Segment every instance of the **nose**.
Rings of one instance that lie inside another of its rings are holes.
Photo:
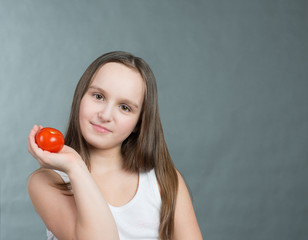
[[[113,110],[111,104],[106,104],[98,113],[98,115],[99,119],[103,122],[108,122],[112,121],[113,115]]]

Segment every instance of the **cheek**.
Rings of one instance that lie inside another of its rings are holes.
[[[122,133],[126,133],[126,135],[129,135],[134,130],[137,123],[138,119],[133,118],[135,119],[122,119],[120,125],[121,127],[120,128]]]
[[[78,115],[79,119],[79,123],[81,123],[84,118],[85,114],[86,116],[85,111],[85,107],[84,109],[83,104],[84,106],[83,101],[81,101],[79,111],[79,117]]]
[[[95,110],[92,103],[87,96],[84,96],[81,101],[80,103],[79,112],[79,119],[83,119],[90,116]]]
[[[80,104],[78,120],[79,120],[80,127],[83,128],[84,122],[89,118],[90,112],[90,107],[85,107],[89,105],[89,103],[88,105],[85,99],[82,99],[81,103]]]

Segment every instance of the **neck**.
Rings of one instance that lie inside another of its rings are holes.
[[[91,173],[105,173],[109,171],[119,170],[122,169],[122,163],[123,159],[119,148],[105,150],[93,148],[90,148],[90,155]]]

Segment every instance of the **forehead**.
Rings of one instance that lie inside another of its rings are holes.
[[[111,62],[105,64],[100,68],[98,70],[94,75],[92,80],[90,86],[94,86],[98,87],[102,89],[106,92],[114,97],[131,99],[139,102],[140,103],[142,102],[144,95],[145,87],[145,83],[140,73],[136,70],[128,67],[120,63]]]

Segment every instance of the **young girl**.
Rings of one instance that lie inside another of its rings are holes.
[[[66,144],[59,153],[51,153],[38,148],[34,139],[36,134],[41,127],[34,126],[28,138],[28,150],[38,162],[41,167],[30,176],[28,184],[28,191],[35,208],[47,227],[48,239],[57,239],[61,240],[72,239],[84,240],[107,239],[185,239],[196,240],[202,238],[188,191],[183,179],[172,163],[164,138],[159,114],[157,97],[156,80],[151,70],[144,60],[124,52],[112,52],[103,55],[95,60],[87,69],[81,78],[75,90],[69,123],[65,138]]]

